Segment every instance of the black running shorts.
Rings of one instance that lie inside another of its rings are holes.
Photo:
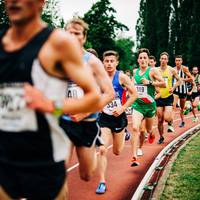
[[[158,98],[156,101],[156,106],[158,107],[173,106],[173,99],[174,101],[173,95],[168,96],[170,97],[164,98]]]
[[[83,146],[90,147],[95,143],[96,143],[97,138],[100,136],[100,128],[96,121],[85,121],[75,122],[66,120],[62,118],[60,120],[60,125],[73,143],[74,145],[78,147]]]
[[[99,124],[101,128],[106,128],[104,127],[111,129],[112,132],[114,133],[118,133],[122,131],[127,125],[128,123],[127,118],[125,112],[120,115],[121,116],[116,117],[112,115],[108,115],[102,112],[99,117]]]

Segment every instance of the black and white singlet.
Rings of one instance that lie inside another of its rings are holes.
[[[59,127],[57,119],[52,115],[48,113],[41,113],[27,108],[24,98],[23,99],[24,91],[23,86],[25,82],[33,85],[40,90],[50,99],[56,98],[60,99],[65,97],[65,93],[67,88],[67,82],[63,80],[54,77],[48,74],[41,65],[38,58],[38,54],[43,45],[47,40],[53,30],[52,28],[46,27],[35,36],[24,46],[18,50],[11,52],[5,51],[2,43],[2,39],[7,30],[0,32],[0,163],[2,163],[20,166],[44,166],[53,165],[62,161],[65,160],[70,151],[66,150],[71,147],[69,141],[63,130]]]

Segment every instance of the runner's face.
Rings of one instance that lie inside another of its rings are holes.
[[[147,53],[145,52],[143,52],[139,54],[138,59],[139,60],[137,60],[140,67],[147,67],[148,66],[149,58]]]
[[[66,30],[71,34],[75,36],[78,40],[78,41],[81,46],[82,48],[86,40],[86,38],[83,33],[84,31],[84,29],[81,25],[77,24],[72,24],[74,23],[68,25]]]
[[[162,66],[166,66],[168,62],[168,56],[166,55],[162,55],[160,58],[160,65]]]
[[[5,0],[5,4],[8,16],[9,16],[10,21],[12,24],[21,25],[25,24],[31,21],[35,18],[40,16],[40,13],[44,3],[44,0]]]
[[[192,73],[195,75],[198,74],[198,69],[199,68],[195,67],[192,69]]]
[[[179,67],[181,66],[183,61],[182,62],[182,58],[176,58],[175,61],[176,66]]]
[[[149,59],[149,63],[150,67],[155,67],[156,63],[154,60],[155,59]]]
[[[119,63],[117,59],[114,55],[109,55],[111,56],[106,56],[103,61],[104,66],[106,71],[109,72],[111,72],[115,71],[118,64]]]

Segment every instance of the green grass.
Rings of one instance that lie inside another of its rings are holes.
[[[161,200],[200,200],[200,133],[198,133],[198,135],[191,140],[180,152],[175,163],[173,165],[172,169],[168,178],[166,184],[164,191],[160,199]]]

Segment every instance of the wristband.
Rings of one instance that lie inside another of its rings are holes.
[[[151,79],[149,82],[149,85],[152,85],[153,83],[153,81]]]
[[[54,110],[52,114],[56,117],[59,117],[63,114],[62,109],[63,105],[63,101],[61,100],[55,100],[53,101],[54,109]]]

